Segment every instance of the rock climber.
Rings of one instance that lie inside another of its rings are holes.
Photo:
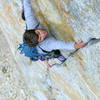
[[[37,20],[34,14],[34,10],[32,9],[31,2],[30,0],[23,0],[23,9],[22,16],[24,20],[25,18],[26,24],[26,30],[24,34],[23,33],[23,38],[25,42],[29,47],[33,47],[36,46],[39,53],[47,53],[42,51],[44,50],[45,51],[60,50],[73,50],[78,49],[84,47],[87,43],[81,41],[77,43],[75,42],[69,42],[62,40],[58,40],[53,37],[45,28],[45,27],[40,24]]]

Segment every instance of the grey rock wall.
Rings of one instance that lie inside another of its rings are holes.
[[[79,50],[74,56],[69,58],[63,65],[59,67],[55,66],[51,68],[47,67],[47,62],[42,62],[40,61],[36,62],[32,62],[27,58],[22,55],[20,55],[18,50],[17,49],[17,45],[22,42],[22,37],[25,30],[25,22],[21,19],[21,15],[22,3],[20,0],[4,0],[2,1],[0,0],[0,30],[1,28],[0,37],[0,100],[99,100],[100,98],[100,47],[100,43],[95,44],[90,46],[87,46]],[[57,39],[61,39],[67,41],[76,41],[81,40],[85,41],[85,42],[89,40],[89,38],[100,38],[100,29],[99,31],[100,23],[100,5],[99,7],[100,1],[98,0],[32,0],[31,4],[32,4],[33,9],[35,10],[35,14],[39,22],[40,21]],[[62,53],[66,56],[72,51],[62,51]],[[50,60],[49,63],[51,64],[57,62],[58,62],[56,58],[55,60]]]

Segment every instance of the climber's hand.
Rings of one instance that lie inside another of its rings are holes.
[[[86,46],[87,42],[78,41],[78,42],[74,44],[74,48],[77,49],[81,48],[85,46]]]

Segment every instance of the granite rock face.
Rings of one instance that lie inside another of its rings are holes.
[[[1,28],[0,35],[0,100],[100,100],[100,47],[100,43],[95,44],[90,46],[87,46],[79,50],[74,56],[69,58],[65,63],[65,64],[60,67],[55,66],[52,68],[48,68],[47,64],[48,63],[39,61],[37,62],[30,62],[30,60],[22,55],[20,55],[18,50],[17,49],[17,45],[22,42],[22,37],[25,30],[25,23],[22,19],[21,17],[22,1],[18,0],[0,0],[0,30]],[[86,42],[87,41],[91,38],[100,38],[100,5],[100,1],[98,0],[32,0],[31,4],[35,12],[35,14],[39,22],[45,26],[57,39],[61,39],[67,41],[75,41],[82,40]],[[62,53],[66,56],[72,51],[62,51]],[[50,63],[59,62],[56,60],[51,60]]]

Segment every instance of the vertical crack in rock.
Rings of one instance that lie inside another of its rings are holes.
[[[48,86],[48,100],[56,100],[56,98],[54,96],[53,91],[56,90],[54,91],[58,93],[58,94],[63,96],[62,92],[57,88],[55,87],[52,81],[52,79],[50,73],[50,68],[47,64],[47,67],[45,75],[45,81],[44,81]]]
[[[47,83],[48,87],[48,100],[55,100],[53,96],[53,85],[52,80],[50,74],[50,69],[48,65],[47,66],[47,67],[45,75],[45,82]]]

